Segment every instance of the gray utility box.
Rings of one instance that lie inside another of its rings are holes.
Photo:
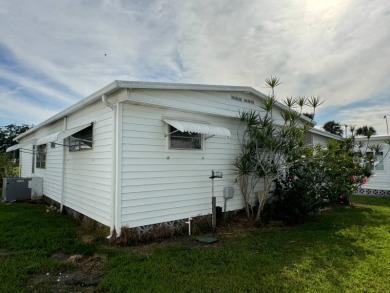
[[[3,191],[2,198],[3,202],[11,202],[21,200],[38,199],[42,197],[42,187],[43,179],[38,177],[28,178],[3,178]]]

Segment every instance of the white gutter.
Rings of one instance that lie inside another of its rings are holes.
[[[63,143],[62,150],[62,167],[61,182],[60,207],[60,212],[61,214],[63,210],[64,194],[64,190],[65,172],[65,154],[66,148],[65,143]],[[64,130],[68,129],[67,128],[67,116],[65,116],[64,119]]]

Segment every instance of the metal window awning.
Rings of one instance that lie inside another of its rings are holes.
[[[29,141],[23,142],[19,144],[14,145],[6,149],[6,152],[14,151],[22,148],[26,146],[35,144],[36,140],[31,140]]]
[[[92,125],[89,123],[87,124],[72,128],[57,132],[41,138],[36,141],[36,145],[39,145],[54,142],[61,141],[66,138]]]
[[[182,132],[186,132],[203,134],[205,135],[212,136],[227,137],[227,138],[231,137],[231,134],[229,129],[221,127],[213,126],[210,125],[205,123],[196,122],[184,121],[180,120],[168,119],[164,118],[163,121],[168,124],[172,126]]]

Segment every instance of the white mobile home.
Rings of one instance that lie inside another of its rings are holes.
[[[22,148],[20,163],[22,177],[43,177],[43,194],[58,202],[61,207],[68,207],[118,231],[123,227],[137,227],[179,220],[211,213],[211,170],[223,172],[223,178],[214,180],[217,205],[224,206],[223,191],[225,187],[235,187],[235,196],[227,201],[227,210],[241,209],[243,205],[235,179],[232,163],[239,153],[241,132],[239,121],[235,119],[241,110],[259,110],[265,96],[251,87],[240,87],[116,81],[17,137],[18,144],[9,150]],[[309,118],[303,117],[303,121],[310,122]],[[277,103],[278,108],[285,107]]]
[[[373,176],[369,178],[368,183],[361,186],[357,193],[363,195],[367,195],[390,196],[390,156],[389,145],[384,141],[390,138],[390,136],[380,135],[372,136],[368,142],[367,137],[355,137],[356,142],[362,141],[364,145],[360,151],[369,152],[368,146],[377,145],[383,145],[383,150],[376,154],[378,163],[375,167]],[[308,134],[307,139],[308,144],[314,145],[319,144],[326,146],[330,139],[342,141],[345,139],[340,136],[336,135],[314,128],[312,128]]]
[[[374,172],[373,176],[369,178],[368,183],[362,186],[359,190],[359,194],[373,195],[382,196],[390,196],[390,161],[389,144],[386,143],[385,140],[390,139],[390,136],[386,135],[377,135],[371,137],[369,141],[364,137],[357,137],[355,141],[362,141],[364,145],[362,146],[361,150],[364,152],[370,152],[367,146],[378,145],[382,145],[383,149],[378,153],[376,153],[377,163],[374,167]]]

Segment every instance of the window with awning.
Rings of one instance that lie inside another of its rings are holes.
[[[69,137],[89,127],[93,127],[92,126],[93,125],[90,123],[82,125],[72,128],[71,128],[54,133],[40,138],[36,141],[36,144],[39,145],[49,143],[62,142],[64,139]]]
[[[79,131],[75,133],[68,137],[68,139],[67,143],[69,147],[69,151],[71,152],[88,150],[92,149],[93,143],[93,128],[91,124],[90,126]]]
[[[202,136],[204,134],[204,140],[215,136],[222,137],[230,137],[231,135],[230,130],[226,128],[214,126],[207,123],[187,121],[171,119],[164,118],[163,121],[169,125],[169,133],[165,136],[169,136],[169,148],[172,149],[195,150],[201,150],[203,141]]]

